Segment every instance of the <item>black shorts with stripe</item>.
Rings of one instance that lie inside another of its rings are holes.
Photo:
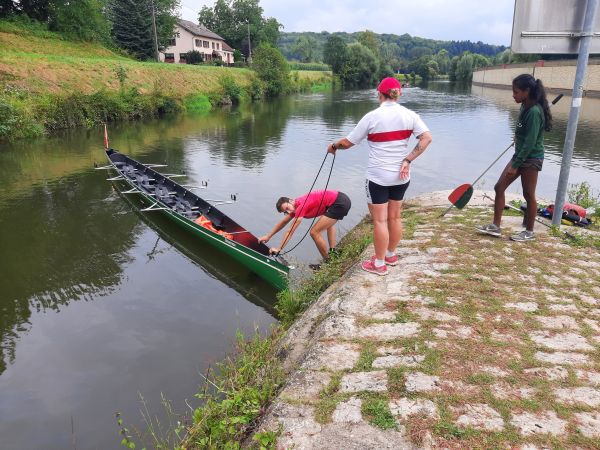
[[[368,204],[385,204],[390,200],[399,201],[403,201],[405,193],[411,181],[403,184],[390,186],[382,186],[367,179],[365,182],[365,188]]]

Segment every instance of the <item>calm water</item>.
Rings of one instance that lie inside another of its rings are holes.
[[[265,332],[274,321],[275,292],[261,280],[151,212],[143,220],[106,180],[107,172],[92,169],[95,161],[104,164],[101,130],[73,132],[49,139],[2,145],[0,152],[0,440],[4,449],[96,449],[119,448],[114,412],[121,411],[128,425],[141,426],[139,393],[144,396],[152,413],[161,414],[160,393],[172,401],[175,411],[183,412],[201,383],[200,374],[231,351],[236,330]],[[304,95],[199,117],[177,117],[154,122],[111,126],[111,146],[147,163],[169,163],[168,173],[186,173],[188,185],[209,181],[203,197],[223,200],[236,193],[239,202],[221,208],[257,235],[266,233],[278,219],[273,205],[280,195],[297,196],[308,190],[325,155],[326,143],[345,135],[366,112],[377,106],[374,91]],[[475,88],[466,91],[443,82],[424,89],[405,89],[401,103],[420,113],[434,135],[434,143],[413,166],[413,179],[408,196],[470,182],[510,143],[517,111],[509,91]],[[600,185],[600,100],[585,100],[571,173],[571,182],[589,181],[598,192]],[[338,152],[329,187],[345,191],[354,202],[349,216],[337,227],[341,236],[367,212],[362,186],[368,148],[363,144],[350,150]],[[539,196],[554,199],[569,104],[567,97],[553,109],[557,127],[546,139],[547,159],[538,188]],[[319,259],[310,237],[288,256],[301,277],[307,263]],[[490,190],[509,154],[481,182]],[[333,158],[329,157],[316,187],[323,187]],[[511,191],[521,192],[518,183]]]

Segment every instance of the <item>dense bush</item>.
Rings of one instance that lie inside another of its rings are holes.
[[[267,44],[261,44],[255,51],[252,65],[252,69],[255,70],[258,76],[264,84],[265,88],[264,94],[268,97],[274,97],[286,93],[289,86],[289,66],[282,54],[277,48]]]
[[[365,88],[374,86],[377,80],[377,74],[379,65],[376,57],[370,49],[359,43],[354,43],[347,46],[347,58],[342,67],[339,75],[342,82],[345,87],[356,88]]]
[[[230,75],[224,75],[219,78],[219,83],[223,91],[223,95],[229,98],[233,104],[238,104],[240,101],[244,93],[243,89],[240,87]]]
[[[205,60],[203,56],[199,51],[195,50],[191,50],[186,53],[185,56],[186,63],[189,64],[196,65],[201,63]]]

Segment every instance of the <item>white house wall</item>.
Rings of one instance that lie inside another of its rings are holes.
[[[176,26],[175,33],[175,45],[167,48],[159,54],[161,61],[165,62],[165,54],[174,54],[174,63],[180,63],[180,56],[190,51],[195,50],[203,54],[206,60],[212,59],[213,51],[221,55],[224,62],[229,64],[233,63],[233,52],[223,51],[223,41],[201,36],[196,36],[180,26]],[[203,42],[208,42],[208,48],[203,46]],[[200,46],[195,45],[199,39]]]

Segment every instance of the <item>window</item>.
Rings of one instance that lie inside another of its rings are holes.
[[[205,48],[209,48],[209,42],[207,41],[203,41],[203,47]]]
[[[171,47],[176,45],[176,38],[174,37],[170,39],[168,43],[168,47]]]
[[[219,50],[219,43],[217,43],[216,46],[217,50]]]
[[[215,43],[214,42],[210,43],[212,44],[212,49],[215,49]]]
[[[164,56],[165,59],[163,60],[167,63],[174,63],[174,54],[172,53],[165,53]]]
[[[195,46],[198,47],[202,47],[202,40],[200,39],[195,39]]]
[[[180,53],[179,58],[179,62],[182,63],[187,63],[186,57],[186,53]]]

